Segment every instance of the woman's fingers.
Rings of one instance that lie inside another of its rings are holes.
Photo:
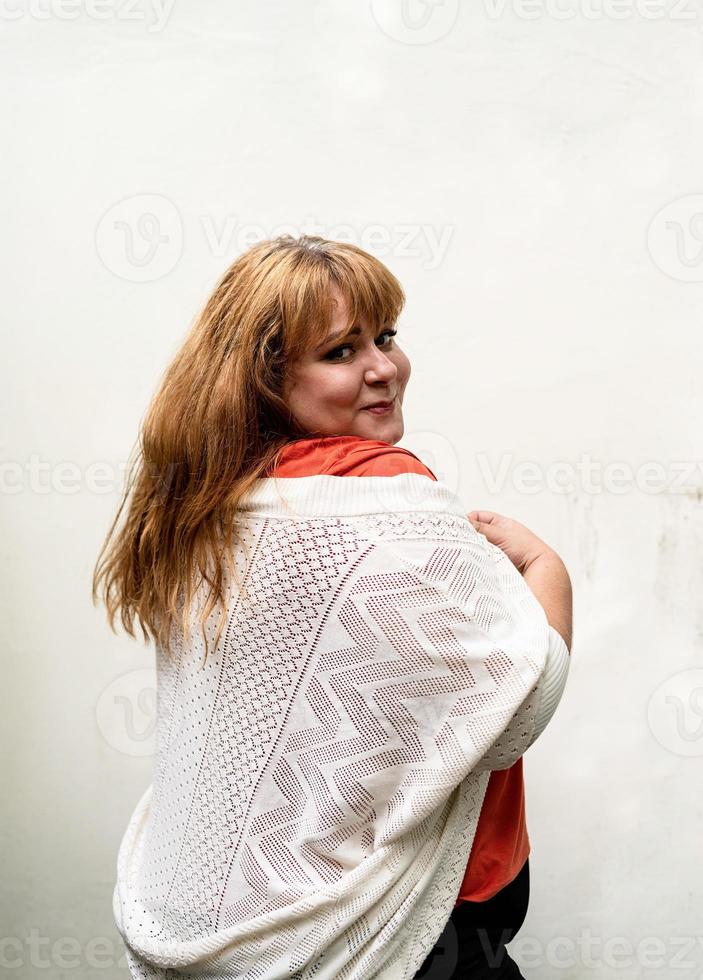
[[[502,518],[503,516],[495,512],[484,510],[474,510],[467,515],[472,522],[477,522],[485,524],[490,524],[497,520]]]
[[[493,522],[479,519],[474,517],[474,514],[486,516],[485,512],[471,512],[468,516],[473,528],[477,531],[482,534],[490,540],[494,539],[501,533],[497,522]]]

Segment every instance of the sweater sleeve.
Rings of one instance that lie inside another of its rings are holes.
[[[477,773],[510,768],[538,738],[554,714],[565,687],[571,657],[561,635],[548,623],[544,609],[506,554],[458,514],[424,516],[409,512],[395,514],[396,521],[418,531],[409,530],[395,540],[384,540],[383,547],[393,552],[394,560],[410,570],[416,587],[406,593],[404,616],[412,619],[430,663],[438,666],[446,663],[449,673],[467,667],[469,679],[456,679],[458,696],[452,712],[456,720],[454,731],[460,737],[470,770]]]
[[[570,656],[564,640],[554,628],[548,624],[547,653],[546,661],[530,702],[524,702],[519,706],[508,725],[485,754],[478,766],[476,771],[509,769],[535,741],[544,730],[554,714],[565,688],[570,662]],[[532,732],[526,744],[519,734],[527,723]]]
[[[570,654],[565,642],[557,630],[549,625],[549,645],[546,668],[540,680],[539,691],[539,706],[533,736],[529,744],[533,743],[543,731],[555,712],[564,691],[570,664]]]

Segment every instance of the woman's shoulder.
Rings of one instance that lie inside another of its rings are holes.
[[[386,442],[353,435],[310,437],[293,440],[285,445],[279,455],[278,464],[266,475],[278,477],[290,477],[314,475],[356,476],[393,476],[403,473],[417,473],[436,480],[435,474],[411,451]]]

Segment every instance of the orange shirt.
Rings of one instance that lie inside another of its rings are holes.
[[[490,774],[469,860],[456,903],[463,901],[483,901],[492,897],[516,877],[531,851],[526,826],[522,757],[508,769],[494,771]],[[406,472],[413,472],[437,479],[430,469],[408,450],[383,442],[348,435],[298,439],[284,446],[277,466],[266,475],[281,477],[298,477],[322,474],[340,476],[392,476]]]

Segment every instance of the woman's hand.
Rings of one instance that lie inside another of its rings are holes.
[[[503,550],[522,575],[539,556],[554,553],[552,549],[525,526],[512,519],[491,511],[481,510],[474,510],[467,515],[475,529],[484,535],[491,543]]]

